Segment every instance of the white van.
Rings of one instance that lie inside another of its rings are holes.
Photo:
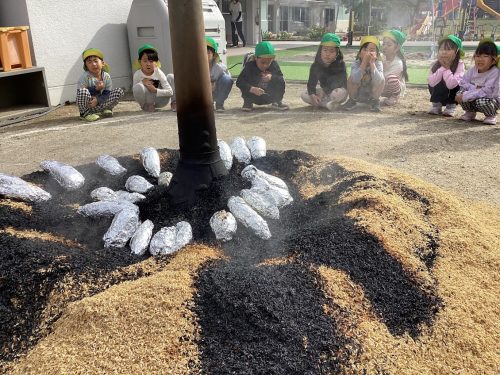
[[[173,73],[173,68],[171,54],[171,44],[168,14],[168,0],[133,0],[130,10],[127,22],[127,29],[132,68],[138,57],[137,52],[140,47],[145,44],[151,44],[157,48],[159,52],[159,59],[162,65],[162,70],[166,73]],[[227,65],[226,50],[226,43],[225,20],[219,8],[214,0],[202,0],[205,28],[205,35],[209,36],[216,40],[219,46],[218,51],[220,57],[223,63]]]

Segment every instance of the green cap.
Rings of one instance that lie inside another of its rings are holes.
[[[406,34],[399,30],[395,29],[392,29],[388,31],[383,33],[383,37],[386,37],[393,40],[398,44],[401,46],[403,45],[406,40]]]
[[[339,36],[333,33],[327,33],[325,34],[324,34],[321,40],[320,45],[329,46],[333,46],[340,47],[340,45],[341,41]]]
[[[140,55],[143,51],[147,50],[151,50],[155,52],[158,52],[156,48],[150,44],[146,44],[142,46],[138,49],[138,55]]]
[[[219,61],[218,48],[218,44],[213,38],[206,36],[205,37],[206,45],[214,50],[214,56],[217,61]]]
[[[206,36],[205,35],[205,39],[206,41],[207,47],[211,47],[217,54],[218,48],[218,44],[213,38]]]
[[[257,44],[255,48],[255,56],[258,57],[270,57],[274,58],[276,56],[274,47],[273,47],[271,43],[267,41],[262,41]]]
[[[463,58],[465,54],[465,53],[462,46],[462,40],[456,36],[452,34],[451,34],[446,37],[440,40],[439,43],[440,44],[445,40],[447,39],[452,41],[458,48],[460,56],[460,58]]]

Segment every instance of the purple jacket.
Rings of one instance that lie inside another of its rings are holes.
[[[465,74],[460,84],[460,91],[463,92],[463,101],[472,101],[481,98],[487,98],[500,100],[500,87],[499,89],[500,81],[499,79],[500,75],[500,69],[496,66],[483,73],[479,73],[476,67],[472,66]]]
[[[459,61],[455,74],[449,69],[442,67],[438,68],[433,74],[431,71],[428,77],[428,82],[429,86],[434,87],[438,84],[444,79],[447,88],[451,90],[459,85],[462,78],[465,70],[465,66],[463,62]]]

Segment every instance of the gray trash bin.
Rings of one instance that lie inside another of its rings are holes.
[[[132,66],[138,57],[137,52],[140,47],[145,44],[151,44],[158,49],[159,59],[161,63],[161,69],[166,74],[173,73],[173,68],[171,54],[171,47],[170,30],[168,14],[168,1],[164,0],[134,0],[131,6],[127,22],[128,39]],[[219,43],[218,53],[223,63],[227,65],[226,52],[225,20],[215,1],[211,0],[202,0],[205,34],[215,39]]]
[[[164,0],[134,0],[131,6],[127,22],[128,37],[132,68],[138,57],[137,51],[143,44],[151,44],[158,49],[158,53],[162,71],[166,74],[173,72],[171,53],[171,45],[168,10]]]

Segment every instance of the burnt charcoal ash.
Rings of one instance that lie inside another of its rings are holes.
[[[417,338],[422,325],[431,325],[441,303],[435,290],[422,291],[373,236],[363,232],[343,214],[347,208],[337,203],[341,194],[358,181],[369,180],[371,176],[360,176],[349,179],[349,173],[334,163],[319,175],[317,183],[330,184],[341,178],[345,179],[334,190],[303,201],[292,179],[300,168],[313,166],[318,160],[312,156],[298,151],[277,152],[268,151],[267,156],[251,163],[259,169],[285,181],[294,200],[293,204],[280,209],[280,220],[267,219],[272,238],[268,240],[258,239],[240,224],[233,240],[223,243],[216,240],[209,224],[210,217],[217,211],[227,208],[228,198],[251,186],[240,174],[245,165],[235,161],[229,174],[213,182],[209,190],[201,192],[195,205],[189,209],[171,206],[166,187],[157,185],[157,180],[147,174],[138,158],[119,158],[120,164],[128,170],[126,175],[110,176],[94,163],[76,167],[85,177],[85,184],[80,190],[67,192],[45,173],[35,172],[23,177],[27,181],[38,184],[54,196],[50,202],[33,204],[31,215],[0,204],[0,229],[12,227],[18,230],[36,230],[52,234],[72,242],[57,243],[0,234],[0,358],[5,361],[14,359],[36,344],[41,336],[41,313],[47,305],[49,294],[59,290],[66,277],[74,278],[76,284],[92,285],[85,291],[73,286],[71,297],[64,299],[42,323],[49,326],[57,319],[67,303],[103,291],[111,285],[145,276],[143,272],[123,271],[127,266],[140,262],[148,257],[131,255],[128,247],[121,249],[104,249],[102,237],[111,223],[112,218],[90,219],[76,214],[76,207],[92,201],[89,193],[102,185],[114,190],[123,190],[127,177],[136,174],[142,176],[155,186],[140,203],[140,221],[148,219],[154,222],[154,232],[185,220],[192,225],[193,241],[220,247],[229,260],[209,263],[200,273],[196,283],[198,292],[193,309],[199,317],[202,329],[199,343],[202,356],[202,368],[212,373],[276,373],[317,374],[338,372],[339,364],[358,354],[358,344],[340,334],[334,322],[322,311],[322,306],[329,304],[322,292],[320,278],[310,269],[323,265],[344,271],[361,287],[376,313],[394,335],[408,334]],[[178,158],[177,151],[164,150],[160,152],[163,171],[174,171]],[[272,258],[293,258],[294,262],[281,265],[259,265]],[[436,254],[440,246],[436,237],[430,243],[432,254]],[[156,262],[167,265],[170,257],[158,257]]]
[[[346,361],[354,348],[359,349],[357,344],[339,334],[334,322],[323,311],[323,306],[329,303],[318,288],[314,275],[302,265],[292,264],[265,266],[246,265],[239,263],[220,261],[212,264],[201,271],[196,286],[198,293],[195,302],[195,308],[201,328],[201,336],[199,344],[203,373],[218,374],[308,374],[339,373],[339,363]],[[252,247],[241,251],[256,251]]]

